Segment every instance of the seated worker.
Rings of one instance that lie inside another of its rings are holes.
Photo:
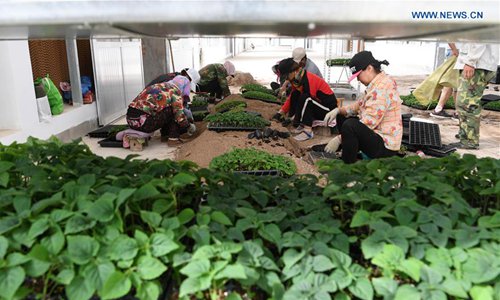
[[[401,101],[395,81],[381,70],[381,64],[389,65],[387,61],[377,61],[369,51],[362,51],[353,56],[349,63],[352,73],[349,82],[356,78],[367,87],[365,95],[356,102],[348,106],[335,109],[326,115],[324,120],[328,122],[336,118],[340,134],[329,142],[325,148],[326,152],[332,153],[337,151],[342,144],[342,160],[346,163],[355,163],[359,150],[371,158],[378,158],[396,156],[400,148],[403,130],[401,114]]]
[[[191,88],[192,84],[192,82],[188,77],[181,75],[177,75],[179,76],[176,76],[171,80],[169,82],[176,85],[181,91],[183,102],[184,112],[186,116],[191,123],[194,123],[194,119],[191,110],[189,109],[190,95]]]
[[[313,138],[312,126],[313,120],[323,120],[326,114],[337,107],[337,101],[333,91],[327,83],[321,78],[307,71],[301,67],[291,57],[281,62],[279,67],[281,73],[287,74],[287,78],[291,83],[292,87],[292,91],[284,104],[278,113],[282,115],[286,113],[290,116],[294,116],[293,123],[297,128],[293,131],[300,134],[294,137],[297,141],[304,141]]]
[[[207,65],[199,70],[200,80],[198,86],[198,91],[202,92],[206,92],[210,94],[210,96],[221,99],[230,95],[231,94],[228,85],[227,78],[230,74],[228,72],[223,64],[216,63]]]
[[[174,141],[179,141],[179,137],[182,131],[187,131],[190,135],[196,131],[195,125],[190,123],[183,110],[183,102],[181,89],[171,82],[161,82],[147,87],[130,103],[127,111],[126,118],[128,124],[132,129],[147,133],[151,133],[160,128],[162,139],[169,138]]]
[[[317,66],[311,59],[307,58],[306,52],[304,48],[299,47],[292,50],[292,59],[307,71],[316,75],[321,78],[323,77],[321,72]],[[271,82],[271,88],[275,91],[279,90],[282,87],[286,80],[286,74],[280,74],[278,67],[281,60],[272,67],[272,71],[278,76],[277,81],[279,82]],[[284,92],[281,90],[278,92],[278,97]]]

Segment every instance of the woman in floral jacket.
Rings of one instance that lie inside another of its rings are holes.
[[[357,159],[358,151],[361,151],[370,158],[379,158],[397,155],[401,145],[403,129],[401,115],[401,101],[395,81],[381,70],[381,64],[389,65],[387,61],[377,61],[369,51],[362,51],[353,56],[349,64],[353,75],[349,78],[349,82],[355,78],[367,87],[365,95],[352,105],[335,109],[324,117],[327,122],[337,118],[337,124],[341,134],[331,140],[325,148],[326,152],[335,152],[342,144],[342,160],[347,163],[354,163]]]
[[[127,122],[130,128],[143,132],[151,133],[160,128],[162,140],[167,137],[173,140],[178,140],[181,132],[186,131],[191,134],[195,132],[196,128],[194,124],[190,124],[188,119],[184,112],[183,99],[182,91],[185,86],[177,86],[183,83],[175,85],[173,81],[168,81],[150,85],[143,90],[129,105],[126,117]],[[183,84],[190,84],[188,80]]]

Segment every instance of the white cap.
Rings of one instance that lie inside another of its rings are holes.
[[[306,56],[306,52],[304,48],[300,47],[293,49],[292,56],[293,60],[297,63],[301,63],[299,62]]]
[[[192,68],[188,68],[187,70],[186,68],[186,72],[189,76],[191,80],[191,90],[194,92],[196,92],[196,87],[199,81],[200,81],[200,77],[199,73],[196,69]]]

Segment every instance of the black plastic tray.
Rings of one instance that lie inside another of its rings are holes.
[[[262,129],[263,128],[251,127],[242,127],[226,126],[214,125],[211,123],[209,123],[207,127],[208,129],[209,130],[218,132],[227,131],[254,131],[258,129]]]
[[[107,138],[109,134],[114,128],[119,127],[124,125],[107,125],[88,133],[88,136],[92,138]]]
[[[439,126],[438,124],[430,123],[415,121],[411,121],[409,131],[409,143],[413,145],[429,146],[438,148],[442,146]]]
[[[204,113],[200,115],[199,112],[193,113],[193,117],[194,121],[199,122],[199,121],[203,121],[204,119],[209,113],[207,110],[206,112],[202,112]]]
[[[487,103],[492,102],[498,101],[500,100],[500,96],[499,95],[491,94],[487,94],[482,96],[481,101],[483,104],[483,105]]]
[[[234,171],[234,173],[249,175],[258,176],[281,176],[281,171],[277,170],[256,170],[252,171]]]
[[[208,105],[204,105],[206,106],[190,106],[191,113],[192,112],[197,112],[204,111],[208,111]]]
[[[121,141],[119,141],[114,138],[107,138],[105,139],[97,142],[102,147],[118,148],[122,148],[123,144],[123,142]]]

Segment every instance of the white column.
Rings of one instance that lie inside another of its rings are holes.
[[[1,68],[0,75],[0,129],[21,130],[32,128],[39,124],[35,94],[32,75],[32,70],[28,42],[26,39],[19,41],[0,41],[0,64]]]

